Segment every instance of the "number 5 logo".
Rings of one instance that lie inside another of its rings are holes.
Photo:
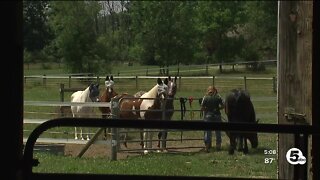
[[[303,153],[299,150],[301,149],[296,148],[292,148],[288,150],[286,154],[286,158],[289,163],[293,165],[300,164],[302,165],[306,163],[306,159],[304,155],[303,157]]]

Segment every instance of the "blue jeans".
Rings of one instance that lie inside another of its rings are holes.
[[[221,122],[221,115],[219,115],[211,113],[206,113],[206,115],[204,117],[204,121],[207,122]],[[212,131],[204,131],[204,142],[205,144],[209,144],[211,147],[212,137]],[[216,145],[219,144],[221,144],[222,141],[221,136],[221,131],[215,131],[216,139]]]

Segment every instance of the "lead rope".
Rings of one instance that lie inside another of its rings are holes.
[[[194,116],[194,111],[193,113],[192,107],[193,97],[189,97],[189,101],[190,111],[190,119],[193,120]]]
[[[180,109],[181,115],[180,119],[183,120],[184,120],[185,115],[186,111],[186,107],[185,104],[187,100],[188,99],[184,98],[180,97],[179,101],[180,99]],[[180,139],[181,137],[181,141],[182,143],[183,130],[181,130]]]

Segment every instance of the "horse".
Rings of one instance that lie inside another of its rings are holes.
[[[250,96],[247,91],[240,89],[232,89],[231,92],[226,95],[225,104],[225,112],[227,116],[228,120],[228,122],[245,123],[257,123],[254,107],[250,98]],[[248,149],[247,140],[249,140],[251,144],[252,148],[257,148],[258,144],[258,137],[256,132],[229,132],[225,133],[229,136],[230,141],[229,154],[234,154],[234,150],[236,149],[236,139],[240,140],[239,141],[239,144],[238,151],[242,151],[246,154],[248,153]]]
[[[74,92],[71,96],[71,102],[83,102],[81,103],[88,102],[99,102],[99,84],[90,84],[86,89],[82,91],[78,91]],[[71,105],[71,109],[73,117],[90,117],[90,115],[92,115],[94,111],[93,107],[87,107],[83,105]],[[84,141],[82,128],[80,130],[80,137],[82,141],[83,139]],[[78,139],[77,133],[77,129],[75,126],[75,139]],[[89,134],[87,133],[86,139],[89,140],[90,138]]]
[[[163,104],[162,104],[167,97],[168,92],[168,88],[167,83],[168,85],[168,81],[167,77],[163,82],[160,77],[157,80],[157,84],[151,89],[147,92],[142,95],[140,100],[142,101],[140,105],[140,116],[142,120],[161,120],[162,115],[161,108]],[[144,154],[148,154],[148,149],[152,148],[152,139],[153,133],[150,129],[145,129],[143,134],[143,138],[145,141],[143,142]],[[152,99],[143,99],[145,98],[154,98]]]
[[[142,95],[147,92],[144,91],[139,91],[133,95],[129,95],[128,93],[119,94],[115,96],[114,95],[114,99],[118,99],[119,105],[118,103],[119,109],[119,119],[139,119],[140,117],[138,110],[139,112],[140,105],[142,101],[142,100],[139,99],[141,95]],[[124,133],[123,138],[122,136],[124,146],[127,148],[127,144],[126,140],[127,140],[128,133]],[[141,133],[140,132],[140,136],[141,140],[143,138]]]
[[[112,74],[109,78],[109,76],[106,76],[105,83],[105,90],[103,90],[102,94],[99,98],[99,101],[102,102],[110,102],[112,98],[118,95],[119,94],[115,92],[113,88],[114,86],[114,82]],[[102,118],[105,119],[109,117],[111,112],[111,111],[109,107],[99,107],[99,109],[102,114]],[[106,140],[107,136],[107,132],[105,128],[104,130],[104,137]]]
[[[168,92],[165,106],[166,111],[165,112],[165,120],[171,120],[172,117],[174,113],[174,98],[177,91],[177,79],[176,75],[174,79],[172,79],[169,75],[167,84],[168,88]],[[166,147],[167,131],[165,130],[158,132],[158,143],[157,147],[161,148],[160,147],[160,140],[162,139],[165,140],[161,142],[163,142],[162,147],[163,148],[165,149]]]
[[[166,78],[164,82],[158,77],[157,83],[152,89],[147,92],[143,91],[136,92],[133,96],[126,93],[113,97],[119,99],[119,118],[122,119],[161,119],[162,114],[161,110],[162,102],[160,98],[163,100],[167,95],[167,85],[168,81]],[[141,132],[140,135],[141,142],[140,145],[144,148],[146,147],[142,140],[147,138],[150,139],[150,134]],[[125,133],[124,140],[124,144],[126,148],[127,146],[126,139],[127,135]],[[151,111],[146,110],[158,110],[157,112]],[[156,98],[154,99],[142,99],[144,98]]]

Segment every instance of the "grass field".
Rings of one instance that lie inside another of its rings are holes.
[[[223,132],[223,151],[206,153],[197,151],[193,152],[169,153],[152,153],[148,155],[130,157],[116,161],[110,161],[110,157],[102,157],[78,158],[67,156],[56,155],[45,153],[36,153],[35,157],[39,159],[40,165],[32,170],[36,172],[82,173],[125,174],[154,175],[212,176],[233,177],[277,178],[277,156],[264,155],[264,150],[277,149],[277,135],[273,134],[259,133],[259,147],[256,149],[250,149],[250,155],[237,152],[232,156],[228,155],[228,139]],[[247,87],[252,98],[256,113],[260,123],[277,123],[277,111],[276,94],[272,89],[272,81],[266,80],[247,80]],[[59,91],[60,83],[68,84],[68,80],[63,80],[47,79],[47,83],[44,87],[41,79],[28,80],[24,87],[24,101],[59,101],[60,97]],[[208,85],[212,85],[212,79],[183,79],[176,95],[176,99],[182,97],[187,98],[191,97],[195,98],[191,107],[187,102],[186,106],[187,110],[196,110],[200,108],[197,99],[203,96]],[[139,79],[139,88],[136,90],[135,80],[123,79],[115,79],[115,92],[132,94],[140,90],[148,91],[156,83],[156,79]],[[24,106],[24,118],[28,118],[51,119],[57,117],[57,107],[46,107]],[[218,89],[222,97],[232,88],[243,87],[243,81],[241,80],[219,78],[215,80],[215,85]],[[269,68],[266,72],[255,74],[240,70],[236,73],[216,74],[218,71],[210,71],[210,75],[214,75],[224,77],[228,76],[267,77],[277,76],[275,68]],[[65,73],[55,65],[51,65],[51,69],[44,69],[40,66],[30,66],[29,69],[25,69],[25,75],[60,74]],[[64,137],[73,138],[72,133],[66,134],[55,134],[45,133],[42,137]],[[88,82],[80,82],[76,80],[72,82],[72,87],[81,87],[85,88]],[[59,131],[72,132],[73,128],[58,127],[50,131]],[[194,136],[202,138],[202,132],[188,132],[183,136]],[[128,71],[133,69],[124,69],[124,65],[120,65],[113,68],[113,71]],[[180,120],[180,111],[174,114],[173,120]],[[193,120],[201,120],[198,112],[194,112]],[[25,125],[24,130],[32,130],[36,125]],[[70,97],[71,93],[65,93],[65,101],[70,101]],[[201,72],[190,72],[189,76],[201,75]],[[180,104],[178,100],[175,103],[175,108],[180,110]],[[177,136],[181,133],[172,133],[167,136],[173,137]],[[191,119],[191,113],[187,112],[185,119]],[[273,163],[265,163],[265,159],[273,159]],[[31,131],[25,131],[24,135],[26,138]],[[144,69],[147,67],[133,67],[139,69]],[[101,80],[101,91],[103,87],[103,83]]]

